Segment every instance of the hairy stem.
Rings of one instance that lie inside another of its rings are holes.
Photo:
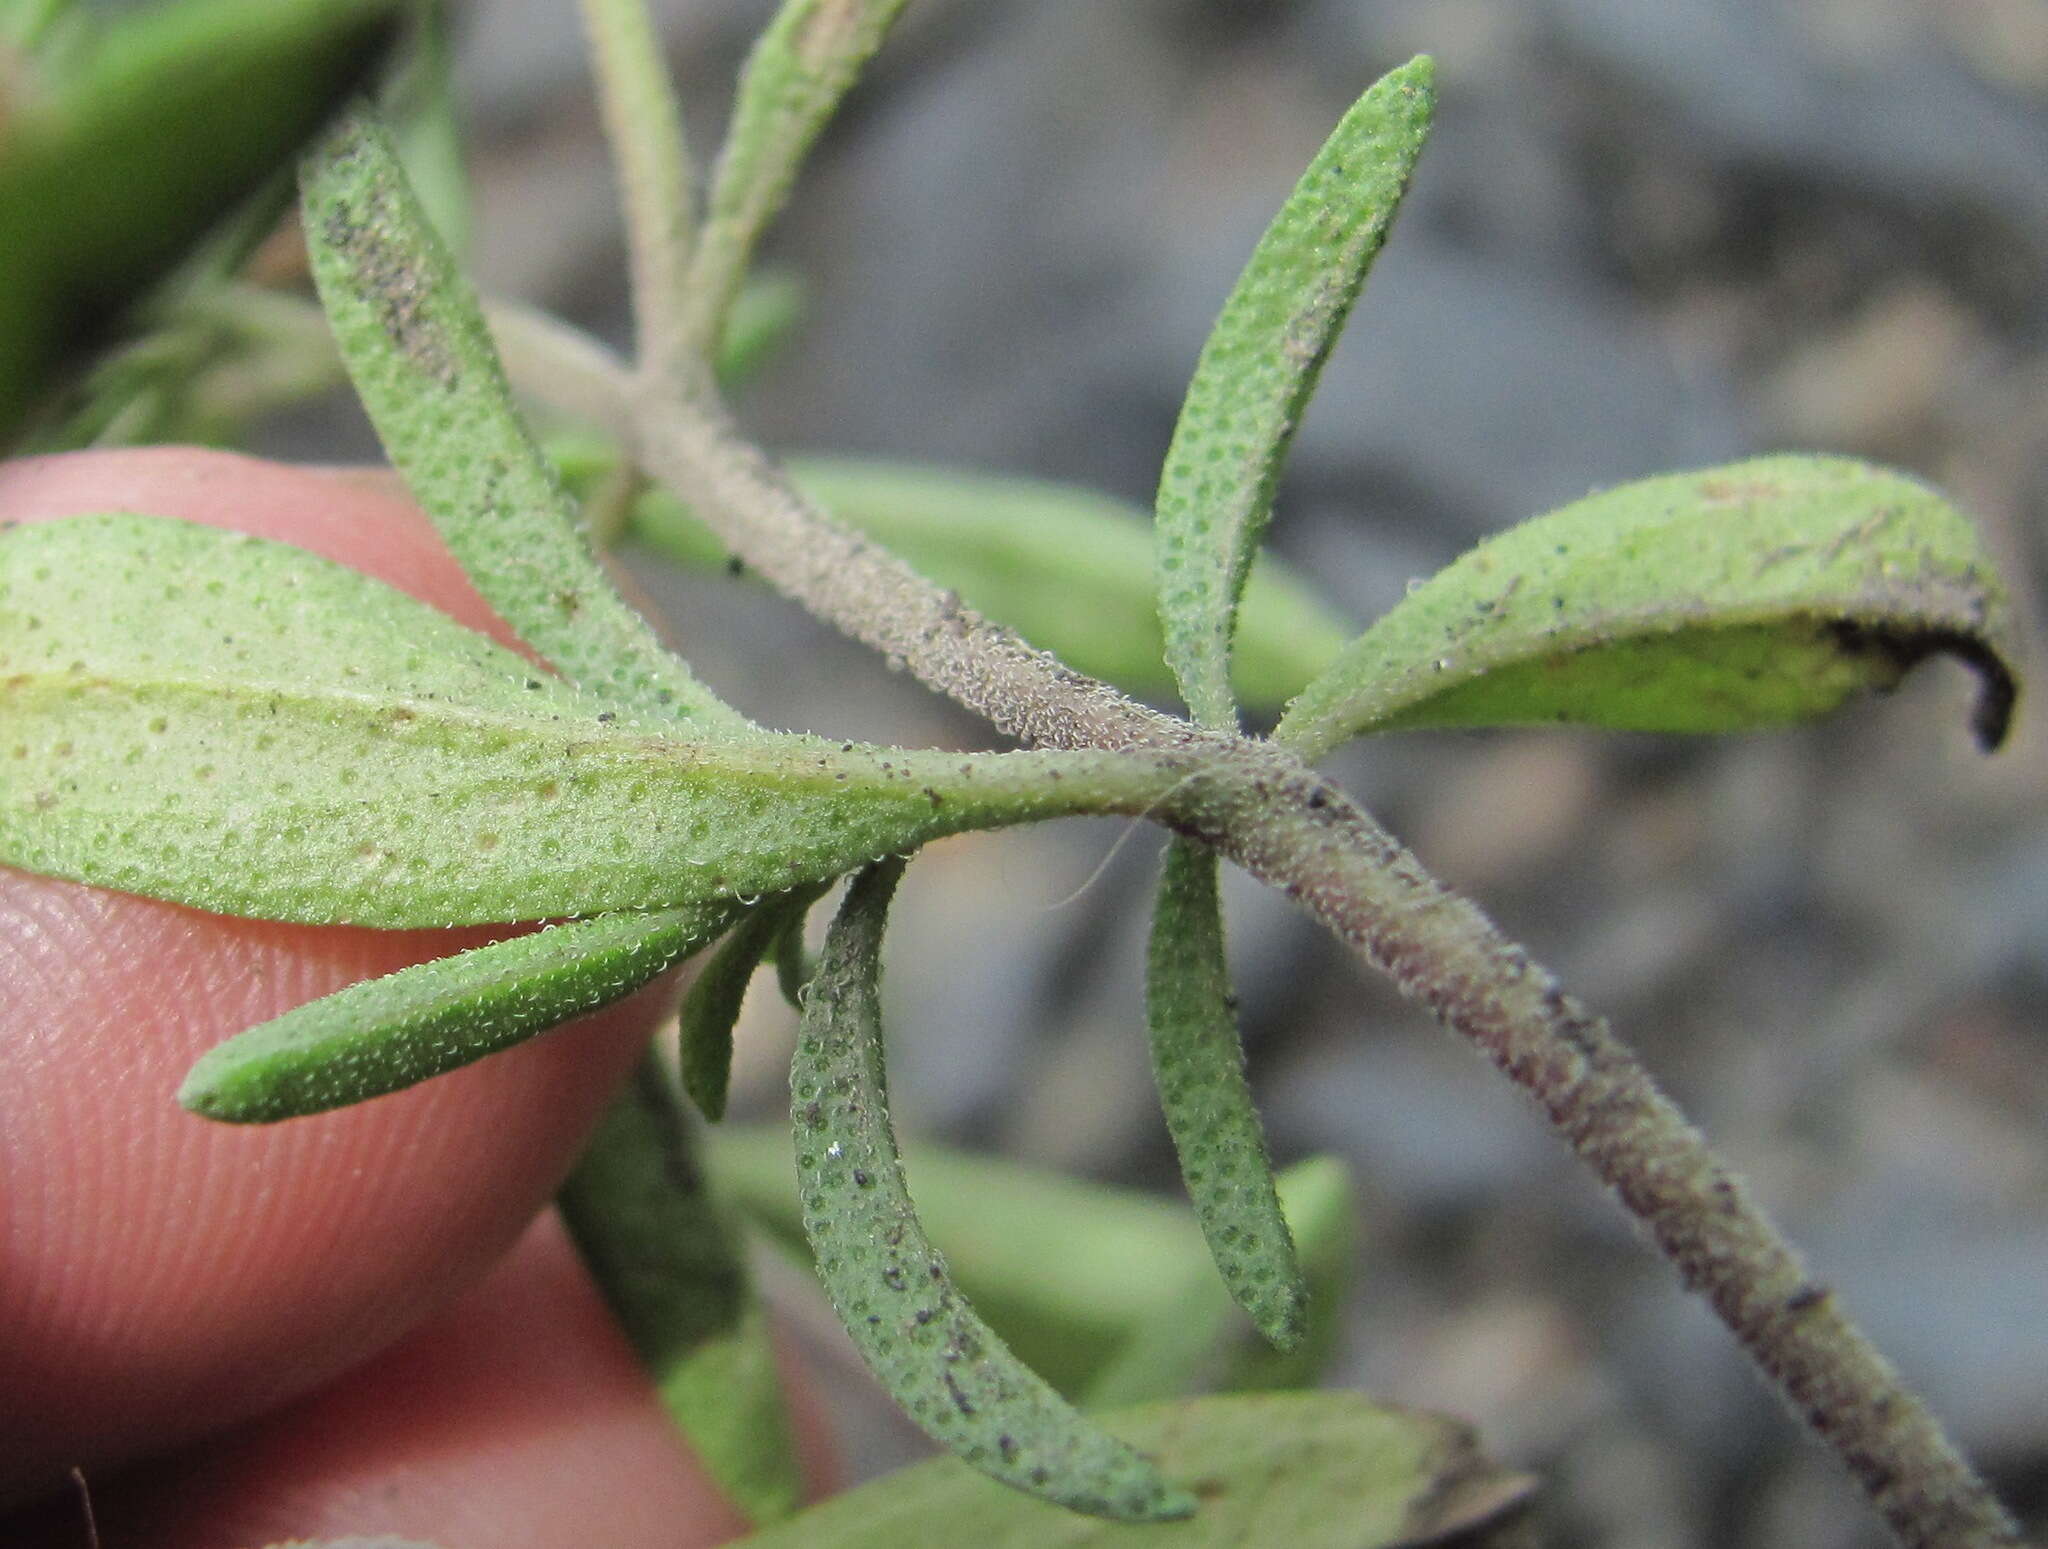
[[[818,615],[1017,738],[1055,747],[1169,751],[1190,773],[1155,814],[1170,827],[1204,842],[1297,901],[1519,1084],[1670,1259],[1686,1286],[1704,1297],[1797,1415],[1843,1463],[1903,1544],[1913,1549],[2009,1549],[2022,1543],[2011,1520],[1932,1415],[1823,1287],[1811,1282],[1793,1249],[1623,1043],[1468,901],[1450,891],[1341,791],[1280,749],[1198,729],[1133,703],[971,612],[884,551],[812,508],[715,408],[656,400],[621,403],[644,466],[683,495],[749,566]]]
[[[1776,1227],[1604,1020],[1588,1012],[1474,905],[1429,875],[1408,851],[1342,792],[1291,759],[1248,746],[1234,768],[1218,766],[1172,801],[1167,818],[1299,902],[1370,963],[1477,1047],[1536,1102],[1558,1132],[1648,1232],[1689,1290],[1703,1296],[1795,1413],[1844,1464],[1902,1543],[1920,1549],[2019,1546],[2017,1528],[1932,1415],[1824,1286],[1816,1283]]]
[[[627,220],[627,243],[640,367],[655,378],[688,388],[708,369],[692,345],[682,316],[696,234],[695,180],[676,98],[663,58],[661,39],[643,0],[581,0],[607,136],[614,148]]]

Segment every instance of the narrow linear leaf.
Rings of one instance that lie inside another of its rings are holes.
[[[965,754],[895,750],[788,735],[685,740],[672,720],[636,721],[382,583],[286,545],[158,518],[104,514],[0,532],[0,862],[223,912],[310,922],[405,926],[569,917],[785,891],[954,832],[1082,812],[1140,812],[1177,778],[1167,759],[1090,753]]]
[[[1304,1336],[1289,1350],[1282,1352],[1260,1337],[1243,1337],[1241,1312],[1222,1288],[1207,1253],[1167,1300],[1163,1281],[1159,1308],[1135,1323],[1121,1346],[1091,1377],[1079,1400],[1093,1412],[1208,1390],[1253,1391],[1314,1387],[1324,1377],[1336,1348],[1354,1252],[1355,1203],[1348,1169],[1335,1157],[1312,1157],[1283,1171],[1276,1180],[1280,1200],[1310,1287]]]
[[[1167,849],[1148,953],[1147,1023],[1155,1079],[1190,1199],[1219,1274],[1233,1297],[1269,1341],[1285,1351],[1299,1345],[1307,1325],[1307,1287],[1281,1206],[1260,1120],[1244,1072],[1244,1059],[1226,967],[1216,855],[1176,836]]]
[[[1822,715],[1856,692],[1890,689],[1920,659],[1944,652],[1961,658],[1981,680],[1973,730],[1987,751],[2004,740],[2016,696],[2014,632],[2005,591],[1971,524],[1935,492],[1901,474],[1845,458],[1783,455],[1639,481],[1591,496],[1486,540],[1417,589],[1356,640],[1291,706],[1274,736],[1308,759],[1359,733],[1412,728],[1576,722],[1641,731],[1726,732]]]
[[[666,1409],[723,1492],[757,1525],[787,1516],[801,1503],[801,1481],[763,1308],[747,1274],[742,1237],[707,1183],[688,1122],[659,1066],[647,1059],[612,1105],[556,1201],[567,1226],[615,1315],[652,1376]]]
[[[1015,1357],[968,1305],[919,1222],[907,1190],[888,1113],[879,996],[880,949],[887,907],[903,867],[893,860],[864,870],[850,886],[809,991],[791,1079],[804,1224],[825,1289],[866,1362],[917,1425],[992,1479],[1074,1510],[1127,1522],[1157,1521],[1190,1514],[1195,1501],[1167,1485],[1145,1457],[1088,1422]]]
[[[9,438],[67,350],[75,350],[170,267],[210,226],[290,159],[348,91],[355,90],[384,54],[403,0],[181,0],[131,10],[79,42],[43,90],[22,93],[10,106],[0,141],[0,252],[6,260],[6,284],[0,287],[0,444]]]
[[[1152,534],[1143,512],[1126,503],[1080,487],[966,471],[844,457],[795,456],[785,466],[800,489],[833,515],[877,540],[979,612],[1005,624],[1079,669],[1140,695],[1163,696],[1175,688],[1162,660],[1164,639],[1151,576]],[[1305,581],[1269,555],[1256,560],[1244,594],[1232,678],[1245,704],[1276,710],[1334,659],[1351,631]],[[628,534],[672,560],[706,571],[726,565],[727,549],[671,493],[650,489],[632,506]],[[616,464],[616,456],[596,440],[562,439],[548,443],[572,488],[591,492]]]
[[[704,222],[688,279],[691,330],[700,351],[708,356],[749,265],[757,238],[783,205],[804,157],[902,10],[905,0],[785,0],[751,52],[739,79],[733,112],[713,175]]]
[[[771,951],[780,993],[791,1008],[801,1011],[805,990],[817,967],[806,947],[806,927],[809,911],[808,906],[785,911]]]
[[[684,1090],[705,1118],[714,1122],[724,1117],[730,1080],[734,1029],[749,985],[757,968],[774,948],[792,918],[800,922],[808,908],[824,890],[822,884],[790,892],[756,904],[697,974],[682,1002],[679,1014],[680,1066]]]
[[[1358,1204],[1352,1171],[1340,1157],[1319,1154],[1287,1167],[1277,1178],[1279,1196],[1308,1288],[1308,1314],[1303,1338],[1291,1349],[1282,1351],[1263,1341],[1239,1340],[1230,1347],[1230,1358],[1215,1385],[1235,1391],[1314,1387],[1324,1378],[1337,1354],[1347,1296],[1358,1260]]]
[[[313,272],[345,363],[392,461],[480,591],[523,638],[578,685],[618,703],[683,719],[702,732],[745,733],[748,724],[693,677],[618,594],[577,524],[575,509],[518,416],[477,300],[424,215],[384,128],[360,109],[345,117],[307,161],[303,175],[304,222]]]
[[[1307,1385],[1336,1330],[1351,1258],[1355,1209],[1347,1169],[1334,1157],[1309,1158],[1279,1175],[1280,1194],[1313,1289],[1309,1339],[1286,1357],[1246,1333],[1186,1206],[1160,1195],[1088,1182],[1015,1163],[928,1144],[918,1146],[918,1213],[933,1239],[944,1242],[954,1281],[1022,1359],[1070,1398],[1091,1409],[1182,1395],[1219,1371],[1233,1387]],[[789,1134],[784,1126],[723,1126],[706,1137],[715,1174],[734,1204],[775,1241],[794,1252],[807,1253],[801,1207],[788,1164]]]
[[[554,927],[406,968],[314,1000],[220,1044],[196,1061],[178,1095],[182,1106],[210,1118],[237,1123],[268,1122],[317,1113],[386,1095],[483,1058],[623,998],[711,939],[732,920],[735,906],[720,902],[645,913],[614,913]]]
[[[1232,638],[1247,575],[1270,518],[1274,489],[1302,411],[1391,225],[1428,131],[1433,105],[1433,63],[1422,55],[1379,80],[1345,115],[1262,237],[1202,349],[1166,456],[1156,503],[1159,607],[1166,635],[1166,658],[1197,721],[1214,729],[1236,726],[1229,670]]]
[[[1192,1521],[1169,1528],[1140,1529],[1068,1516],[1032,1500],[993,1489],[953,1459],[939,1459],[897,1472],[822,1504],[748,1540],[749,1549],[900,1549],[904,1545],[957,1544],[983,1549],[1107,1549],[1167,1542],[1182,1549],[1241,1549],[1245,1546],[1284,1546],[1288,1549],[1418,1549],[1455,1543],[1461,1549],[1503,1549],[1528,1542],[1517,1525],[1534,1490],[1531,1478],[1505,1470],[1482,1455],[1468,1426],[1438,1416],[1379,1405],[1358,1394],[1334,1393],[1267,1394],[1204,1399],[1121,1411],[1107,1421],[1119,1434],[1156,1455],[1177,1476],[1202,1480],[1202,1510]]]

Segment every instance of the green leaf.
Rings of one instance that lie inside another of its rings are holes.
[[[814,885],[766,900],[752,909],[697,974],[685,996],[679,1011],[680,1068],[684,1090],[705,1118],[715,1122],[724,1116],[729,1087],[734,1031],[746,991],[759,965],[775,947],[792,917],[800,923],[810,904],[825,890]]]
[[[1173,1297],[1134,1323],[1128,1338],[1090,1379],[1080,1399],[1089,1410],[1107,1409],[1210,1389],[1246,1391],[1314,1387],[1324,1375],[1336,1351],[1355,1252],[1355,1201],[1349,1169],[1338,1158],[1322,1155],[1294,1165],[1281,1173],[1276,1184],[1290,1234],[1297,1246],[1309,1288],[1304,1335],[1291,1349],[1282,1352],[1262,1338],[1241,1337],[1242,1314],[1221,1290],[1212,1263],[1205,1261],[1188,1268]]]
[[[196,1061],[179,1092],[180,1104],[209,1118],[237,1123],[270,1122],[325,1111],[382,1096],[471,1063],[622,998],[709,941],[730,923],[736,906],[716,901],[681,909],[599,915],[402,969],[317,999],[231,1038]]]
[[[1283,1350],[1299,1345],[1307,1326],[1307,1288],[1277,1193],[1262,1127],[1244,1073],[1244,1059],[1227,971],[1215,854],[1177,837],[1167,847],[1148,954],[1147,1021],[1155,1078],[1186,1186],[1217,1269],[1233,1297],[1267,1339]]]
[[[1971,525],[1935,492],[1900,474],[1845,458],[1788,455],[1651,478],[1594,495],[1485,541],[1417,589],[1356,640],[1291,706],[1274,736],[1308,759],[1361,732],[1430,727],[1576,722],[1648,732],[1728,732],[1822,715],[1856,692],[1889,689],[1918,660],[1944,651],[1962,658],[1981,678],[1974,730],[1987,750],[2004,739],[2015,697],[2013,628],[2003,588]]]
[[[1218,1279],[1192,1215],[1180,1202],[923,1143],[916,1147],[918,1212],[935,1241],[944,1241],[955,1282],[1021,1358],[1065,1394],[1091,1408],[1175,1396],[1218,1374],[1234,1386],[1273,1386],[1311,1382],[1338,1331],[1343,1286],[1350,1272],[1354,1209],[1348,1172],[1334,1157],[1312,1158],[1281,1173],[1279,1190],[1314,1291],[1308,1340],[1286,1357],[1251,1335]],[[778,1126],[722,1126],[707,1137],[716,1175],[736,1205],[786,1249],[806,1254],[800,1207],[788,1162],[788,1131]]]
[[[610,1306],[653,1377],[665,1407],[723,1492],[757,1524],[786,1517],[801,1503],[801,1482],[763,1308],[750,1283],[741,1237],[706,1181],[688,1123],[659,1067],[649,1060],[614,1102],[556,1202]]]
[[[0,141],[0,252],[6,258],[0,286],[0,441],[7,440],[68,351],[75,350],[165,271],[212,224],[285,162],[381,57],[401,0],[182,0],[135,10],[65,53],[62,69],[13,101]]]
[[[1090,753],[965,754],[893,750],[787,735],[687,740],[673,721],[626,717],[422,604],[348,569],[282,544],[156,518],[105,514],[0,532],[0,862],[223,912],[309,922],[407,926],[565,917],[789,890],[953,832],[1081,812],[1140,812],[1175,782],[1169,759]]]
[[[1287,1549],[1416,1549],[1455,1542],[1462,1549],[1506,1549],[1532,1491],[1532,1481],[1486,1460],[1467,1426],[1434,1415],[1378,1405],[1359,1395],[1340,1393],[1294,1393],[1212,1398],[1122,1411],[1108,1422],[1131,1443],[1154,1454],[1176,1476],[1201,1480],[1200,1513],[1189,1523],[1134,1528],[1075,1517],[988,1485],[952,1459],[937,1460],[903,1470],[822,1504],[746,1541],[749,1549],[901,1549],[904,1545],[959,1544],[984,1549],[1140,1549],[1156,1544],[1195,1549],[1283,1546]]]
[[[1376,255],[1385,241],[1428,130],[1433,104],[1433,64],[1422,55],[1382,78],[1345,114],[1261,239],[1202,349],[1165,459],[1156,503],[1158,595],[1168,662],[1197,721],[1212,728],[1235,727],[1229,659],[1240,597],[1270,516],[1275,489],[1295,428]]]
[[[768,268],[752,271],[734,299],[726,320],[716,363],[716,376],[721,385],[731,388],[749,381],[782,349],[803,319],[807,297],[806,285],[799,275],[787,269]]]
[[[360,110],[344,118],[308,160],[304,174],[304,221],[313,271],[345,362],[388,453],[480,592],[517,632],[569,679],[622,705],[668,714],[707,732],[745,733],[748,723],[703,687],[619,595],[580,530],[574,508],[518,416],[476,298],[420,208],[385,130]]]
[[[903,868],[896,860],[867,869],[851,884],[808,992],[791,1076],[803,1223],[828,1295],[868,1366],[914,1421],[937,1441],[995,1480],[1072,1509],[1130,1523],[1187,1516],[1195,1501],[1168,1486],[1142,1455],[1089,1424],[1010,1351],[967,1304],[921,1226],[909,1197],[888,1113],[879,996],[880,948],[887,906]]]
[[[1079,487],[1027,479],[847,457],[795,456],[785,466],[801,490],[833,515],[880,542],[977,611],[1014,629],[1078,669],[1137,694],[1158,697],[1174,690],[1162,660],[1163,638],[1150,575],[1152,536],[1143,513],[1126,503]],[[1246,704],[1277,709],[1334,658],[1350,631],[1306,583],[1268,555],[1258,558],[1244,595],[1233,677]],[[671,560],[708,571],[725,565],[726,549],[673,495],[652,489],[634,503],[628,533]],[[601,441],[561,437],[548,443],[573,489],[593,491],[617,462]]]
[[[902,10],[905,0],[785,0],[753,48],[739,78],[731,120],[717,161],[688,281],[689,330],[704,354],[722,337],[733,296],[739,290],[761,232],[781,209],[805,156]]]
[[[781,927],[770,950],[775,966],[779,991],[791,1008],[801,1011],[804,991],[816,967],[806,948],[806,930],[808,906],[785,911],[781,917]]]

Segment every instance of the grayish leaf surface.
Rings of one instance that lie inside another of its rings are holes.
[[[1168,659],[1196,721],[1213,728],[1235,727],[1229,660],[1240,597],[1270,516],[1274,490],[1302,410],[1388,232],[1427,133],[1433,102],[1433,63],[1424,55],[1383,77],[1345,115],[1262,237],[1202,349],[1166,456],[1156,503],[1159,603]]]
[[[808,992],[792,1074],[792,1105],[803,1221],[825,1289],[867,1364],[916,1424],[962,1459],[1000,1482],[1074,1510],[1127,1522],[1148,1522],[1188,1515],[1195,1501],[1169,1486],[1141,1454],[1092,1425],[1010,1352],[966,1302],[916,1217],[887,1109],[879,986],[880,950],[887,907],[903,866],[891,861],[862,872],[849,889]]]
[[[1307,1288],[1278,1195],[1263,1130],[1244,1072],[1244,1058],[1226,965],[1216,855],[1176,836],[1167,847],[1148,952],[1147,1023],[1155,1079],[1190,1199],[1215,1262],[1229,1290],[1265,1337],[1283,1350],[1299,1344],[1307,1326]]]

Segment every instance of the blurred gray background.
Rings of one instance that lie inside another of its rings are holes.
[[[1601,484],[1791,446],[1877,456],[1939,482],[1981,519],[2033,621],[2048,558],[2048,7],[2039,0],[979,0],[919,0],[821,151],[769,250],[810,284],[809,320],[741,406],[770,446],[922,458],[1083,481],[1144,503],[1205,328],[1262,226],[1341,111],[1380,71],[1425,48],[1439,57],[1439,125],[1409,204],[1298,438],[1273,539],[1361,624],[1474,539]],[[2048,760],[2030,705],[2006,753],[1986,761],[1968,743],[1964,674],[1936,665],[1892,697],[1815,728],[1717,741],[1527,733],[1409,737],[1340,754],[1340,778],[1616,1022],[2038,1528],[2048,1507]],[[1497,1455],[1543,1473],[1551,1542],[1615,1549],[1847,1549],[1879,1542],[1860,1504],[1762,1392],[1728,1341],[1495,1073],[1375,983],[1282,902],[1233,885],[1231,929],[1253,1071],[1280,1159],[1334,1149],[1359,1170],[1364,1248],[1337,1381],[1474,1419]],[[891,942],[894,1088],[911,1131],[1167,1190],[1175,1173],[1144,1070],[1139,965],[1158,838],[1110,824],[1078,824],[941,846],[914,870]],[[485,280],[624,342],[620,239],[570,0],[472,0],[461,47]],[[770,723],[928,743],[987,746],[977,725],[750,589],[657,577],[679,640],[719,690]],[[678,0],[663,13],[698,147],[715,145],[735,64],[770,8],[763,0]],[[762,996],[747,1016],[739,1110],[766,1118],[784,1105],[789,1015]],[[909,1445],[886,1415],[851,1406],[844,1424],[857,1465],[880,1468]]]

